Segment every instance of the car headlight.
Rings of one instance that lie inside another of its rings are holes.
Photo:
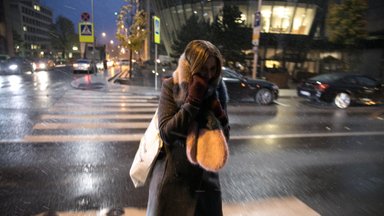
[[[17,70],[18,66],[17,64],[11,64],[11,66],[10,64],[8,68],[13,71]]]
[[[272,88],[278,90],[280,88],[276,85],[273,85]]]
[[[39,68],[44,69],[46,68],[46,64],[44,63],[40,63],[39,66]]]

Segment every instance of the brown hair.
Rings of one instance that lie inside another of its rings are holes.
[[[210,42],[209,41],[201,40],[192,40],[186,47],[184,52],[185,58],[189,65],[190,70],[187,73],[187,79],[189,83],[189,81],[193,74],[198,73],[199,71],[210,56],[211,56],[215,57],[216,61],[216,72],[218,75],[218,79],[220,74],[221,75],[222,60],[222,56],[220,52],[217,47]]]

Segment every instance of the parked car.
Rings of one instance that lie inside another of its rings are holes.
[[[7,55],[0,54],[0,72],[5,72],[6,67],[6,63],[9,58],[9,56]]]
[[[368,76],[348,73],[342,72],[344,73],[333,73],[323,74],[310,78],[298,85],[297,90],[298,96],[318,101],[322,101],[332,103],[339,108],[345,109],[354,103],[365,104],[370,105],[380,103],[383,101],[384,87],[380,82]]]
[[[252,79],[248,78],[233,70],[223,66],[222,71],[222,78],[227,88],[228,93],[230,101],[239,101],[243,99],[252,98],[257,104],[266,105],[271,104],[274,100],[278,99],[279,93],[279,89],[277,85],[271,82],[265,80],[257,79]],[[164,80],[171,77],[173,73],[169,73],[163,75],[161,79]]]
[[[252,79],[248,78],[233,70],[225,67],[223,67],[223,80],[226,84],[229,96],[230,101],[239,100],[247,98],[253,98],[257,104],[266,105],[271,103],[278,98],[279,93],[279,89],[277,85],[271,82],[259,79]]]
[[[2,72],[8,74],[15,74],[27,72],[32,72],[33,74],[34,70],[33,63],[26,59],[22,57],[12,57],[8,59],[4,61],[4,62],[2,65]]]
[[[54,69],[55,65],[54,61],[50,59],[45,59],[37,58],[32,60],[34,64],[35,70],[35,71],[46,70],[50,70]]]
[[[3,62],[4,62],[10,58],[9,56],[4,54],[0,54],[0,63]]]
[[[91,60],[87,59],[77,59],[73,64],[73,73],[78,73],[82,72],[91,73],[97,73],[97,70],[96,63]]]

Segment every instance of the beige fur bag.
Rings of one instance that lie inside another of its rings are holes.
[[[191,163],[200,165],[203,168],[208,171],[216,172],[223,168],[226,163],[228,159],[228,147],[227,142],[222,129],[218,120],[212,112],[207,112],[205,116],[204,121],[200,122],[193,122],[189,130],[187,137],[186,144],[186,151],[188,159]]]

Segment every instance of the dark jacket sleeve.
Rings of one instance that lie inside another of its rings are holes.
[[[227,104],[229,100],[228,91],[227,93],[227,88],[224,81],[221,78],[221,82],[220,80],[217,90],[218,97],[222,107],[225,111],[226,115],[226,117],[229,123],[227,112]],[[227,125],[223,126],[223,130],[225,137],[226,137],[228,141],[230,137],[230,128],[229,124]]]
[[[164,82],[162,88],[160,98],[158,111],[160,135],[163,140],[165,144],[171,145],[175,140],[180,139],[185,139],[190,125],[193,119],[195,119],[199,111],[199,108],[193,106],[188,103],[183,104],[181,107],[178,107],[173,96],[173,84],[172,77]]]
[[[218,86],[217,91],[218,97],[222,107],[225,110],[227,110],[227,104],[229,100],[228,91],[227,93],[227,88],[224,81],[221,79]]]

